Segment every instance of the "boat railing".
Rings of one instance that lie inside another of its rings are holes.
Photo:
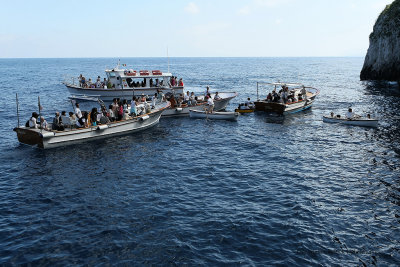
[[[79,85],[79,82],[77,77],[72,76],[68,76],[64,75],[64,79],[63,82],[64,84],[73,85]]]

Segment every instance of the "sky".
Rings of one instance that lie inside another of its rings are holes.
[[[47,1],[43,0],[0,0],[0,58],[60,58],[101,57],[165,57],[168,53],[170,57],[327,57],[365,56],[369,43],[368,37],[379,14],[392,0],[203,0],[186,1],[182,0],[120,0],[116,1],[68,0]]]

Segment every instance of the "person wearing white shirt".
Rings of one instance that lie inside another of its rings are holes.
[[[346,114],[346,118],[348,119],[352,119],[354,115],[352,110],[353,109],[349,108],[347,113]]]
[[[208,110],[207,108],[207,113],[212,113],[213,111],[214,106],[214,102],[212,98],[210,97],[208,97],[207,102]]]
[[[35,111],[34,113],[33,111],[32,116],[29,120],[29,126],[30,128],[34,128],[37,129],[38,127],[37,121],[38,115]]]
[[[48,124],[46,120],[45,120],[43,116],[41,116],[40,119],[40,128],[46,130],[48,130]]]
[[[82,113],[79,107],[79,103],[76,103],[75,113],[77,117],[77,119],[81,119],[82,117]]]
[[[184,94],[184,103],[188,104],[189,105],[190,105],[189,100],[190,102],[190,93],[188,90],[186,94]]]

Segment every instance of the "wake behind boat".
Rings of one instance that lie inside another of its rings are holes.
[[[311,108],[314,101],[316,97],[319,93],[319,90],[311,87],[305,87],[304,85],[297,83],[284,83],[280,82],[272,83],[263,83],[257,82],[257,101],[254,102],[255,106],[255,111],[259,111],[272,112],[280,114],[289,114],[294,113]],[[259,86],[263,86],[261,85],[272,86],[273,89],[267,95],[266,99],[259,99]]]

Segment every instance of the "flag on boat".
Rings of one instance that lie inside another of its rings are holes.
[[[121,65],[126,67],[126,64],[123,64]]]

